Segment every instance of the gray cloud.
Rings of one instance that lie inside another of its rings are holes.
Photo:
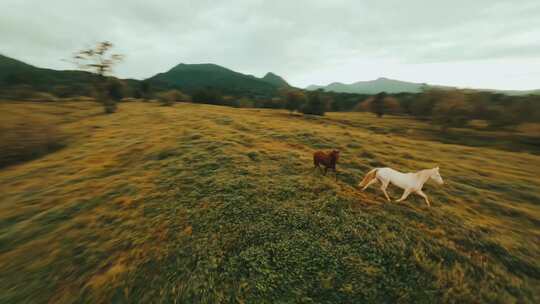
[[[115,70],[118,75],[124,77],[144,78],[166,70],[179,63],[213,62],[246,73],[261,75],[268,71],[281,74],[295,85],[304,86],[312,83],[349,82],[385,76],[425,82],[435,82],[454,85],[510,88],[517,89],[540,87],[538,71],[540,66],[540,3],[536,0],[506,1],[489,0],[423,1],[372,1],[321,0],[277,1],[248,0],[232,1],[133,1],[4,0],[0,14],[0,52],[38,66],[56,68],[71,68],[63,59],[68,58],[73,51],[103,40],[115,42],[117,52],[126,54],[126,60]],[[464,76],[454,69],[461,66]],[[500,75],[491,71],[506,70]]]

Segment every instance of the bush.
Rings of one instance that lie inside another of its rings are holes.
[[[329,103],[328,99],[324,96],[323,96],[321,92],[317,91],[310,93],[308,99],[307,104],[301,109],[302,113],[312,115],[319,115],[321,116],[325,114],[327,107]]]
[[[115,102],[120,102],[124,96],[125,94],[125,90],[124,85],[121,81],[110,79],[107,83],[106,87],[107,97]]]
[[[135,92],[137,92],[136,98],[141,98],[145,101],[147,101],[152,98],[152,88],[149,82],[147,81],[141,81],[139,85],[139,89]]]
[[[238,106],[241,108],[253,108],[255,105],[254,101],[246,97],[242,97],[238,102]]]
[[[387,92],[381,92],[374,96],[374,97],[370,105],[370,110],[379,117],[382,117],[385,113],[385,100],[387,96]]]
[[[384,93],[384,95],[379,94],[372,96],[361,102],[357,104],[354,110],[357,111],[368,112],[372,112],[379,117],[381,117],[386,114],[394,114],[402,112],[401,106],[399,101],[395,97],[389,96]]]
[[[45,102],[53,102],[58,101],[58,98],[52,94],[44,92],[37,92],[33,94],[31,98],[32,101]]]
[[[445,131],[450,127],[462,127],[466,125],[471,118],[473,109],[467,102],[464,94],[460,91],[447,91],[443,94],[439,94],[439,98],[436,103],[432,111],[433,113],[433,122],[441,126],[441,130]]]
[[[202,89],[200,90],[199,90],[194,93],[192,98],[193,102],[199,103],[210,104],[216,104],[218,105],[222,103],[222,95],[218,92],[212,89]]]
[[[297,90],[290,90],[284,93],[286,102],[285,104],[285,108],[291,112],[297,111],[301,109],[306,103],[307,102],[307,98],[305,94],[301,91]]]
[[[440,100],[445,93],[443,90],[433,89],[424,92],[420,94],[416,101],[409,105],[409,109],[410,113],[414,116],[423,118],[424,117],[431,117],[433,109],[437,101]]]
[[[173,104],[175,103],[173,102],[180,102],[184,101],[185,102],[190,101],[190,97],[187,95],[178,90],[168,90],[170,91],[163,92],[159,94],[157,94],[157,98],[160,103],[164,106],[169,106]]]
[[[3,97],[8,98],[14,100],[30,100],[35,93],[34,89],[29,85],[17,85],[12,87],[11,87],[3,92],[2,93]]]
[[[33,159],[60,149],[64,146],[65,135],[54,125],[49,122],[32,118],[21,121],[20,119],[3,117],[0,121],[0,167],[3,167],[25,161]]]

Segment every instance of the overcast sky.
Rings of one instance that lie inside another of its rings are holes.
[[[435,0],[288,0],[284,1],[234,0],[225,1],[181,0],[162,1],[132,0],[113,1],[107,0],[2,0],[0,14],[0,53],[37,66],[60,69],[73,68],[62,59],[69,58],[72,52],[99,41],[110,40],[115,44],[115,51],[126,55],[125,61],[114,70],[118,76],[142,79],[167,70],[179,63],[215,63],[243,73],[261,76],[270,70],[282,76],[295,86],[304,87],[310,84],[326,84],[336,81],[347,83],[384,77],[410,81],[478,88],[521,89],[540,88],[540,0],[455,0],[451,1]]]

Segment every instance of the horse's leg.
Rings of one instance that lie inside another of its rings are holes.
[[[400,199],[396,200],[396,202],[400,202],[404,200],[410,195],[411,191],[410,189],[405,189]]]
[[[426,194],[421,190],[417,190],[419,191],[416,191],[416,193],[424,198],[426,203],[428,206],[429,207],[430,207],[430,203],[428,198]]]
[[[328,170],[328,167],[325,166],[324,171],[324,175],[326,175]]]
[[[335,174],[335,179],[337,182],[337,171],[335,167],[333,170]]]
[[[370,186],[378,181],[379,180],[375,178],[371,180],[367,185],[362,188],[362,191],[364,191]]]
[[[387,192],[386,193],[386,189],[389,183],[389,181],[380,181],[382,182],[381,189],[383,192],[385,196],[389,203],[391,200]]]

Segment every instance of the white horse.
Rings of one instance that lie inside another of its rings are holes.
[[[445,183],[439,173],[439,167],[423,170],[413,173],[402,173],[390,168],[376,168],[368,172],[362,181],[358,185],[359,188],[363,187],[362,192],[377,181],[381,182],[381,189],[389,202],[391,201],[386,191],[387,186],[391,183],[405,190],[404,191],[402,197],[395,202],[400,202],[406,199],[411,193],[415,193],[424,198],[427,205],[430,206],[429,200],[426,194],[422,190],[423,185],[431,178],[441,185]]]

